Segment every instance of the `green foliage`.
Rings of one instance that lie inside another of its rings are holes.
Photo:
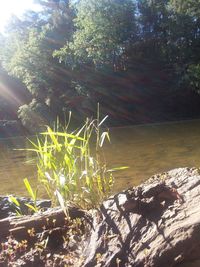
[[[30,197],[33,202],[33,204],[27,203],[25,203],[25,207],[26,205],[30,211],[34,213],[39,211],[40,209],[37,205],[37,194],[38,190],[33,190],[30,183],[26,177],[23,181],[27,191],[30,196]],[[15,212],[17,216],[21,216],[24,215],[23,212],[23,210],[19,201],[12,195],[11,194],[8,198],[9,202],[13,204],[15,208]]]
[[[22,80],[22,81],[26,86],[29,91],[34,95],[38,95],[41,87],[46,88],[48,87],[46,83],[44,70],[44,66],[43,64],[47,63],[46,53],[43,53],[41,48],[42,36],[37,30],[31,30],[28,35],[27,40],[21,39],[19,34],[15,34],[11,35],[9,39],[6,42],[7,50],[2,59],[2,63],[4,68],[8,71],[8,73]]]
[[[23,214],[21,210],[20,203],[19,202],[14,196],[10,195],[8,198],[9,202],[13,204],[15,208],[15,212],[17,216],[21,216]]]
[[[50,121],[50,117],[52,120],[52,116],[50,116],[50,111],[48,106],[43,103],[39,102],[35,99],[33,99],[31,103],[27,105],[27,104],[24,105],[19,108],[18,112],[18,116],[21,120],[22,123],[24,127],[28,128],[31,132],[37,132],[43,128],[44,128],[44,125],[49,123]]]
[[[113,95],[113,90],[106,83],[99,85],[97,80],[102,80],[101,73],[107,71],[114,77],[117,72],[126,71],[129,67],[132,71],[137,69],[137,62],[148,62],[162,66],[163,70],[169,69],[178,82],[189,78],[189,86],[198,91],[196,78],[198,74],[197,67],[200,62],[200,36],[199,32],[200,24],[200,0],[107,0],[84,0],[76,1],[60,0],[56,1],[48,0],[37,0],[43,10],[39,13],[31,12],[26,12],[22,18],[13,17],[8,26],[6,35],[0,35],[0,65],[11,75],[16,77],[24,84],[31,94],[33,101],[21,107],[19,111],[19,117],[25,126],[34,129],[38,129],[38,124],[50,123],[45,119],[52,116],[52,122],[56,116],[62,117],[64,112],[72,110],[75,117],[80,117],[85,111],[87,117],[94,113],[97,101],[109,102]],[[39,118],[38,123],[32,119],[35,113]],[[44,122],[39,121],[44,115]],[[194,70],[194,82],[192,75]]]
[[[141,56],[155,59],[155,54],[159,56],[158,60],[163,60],[163,58],[167,56],[162,54],[165,52],[168,40],[169,26],[171,22],[170,19],[170,15],[168,8],[168,0],[161,0],[155,1],[147,0],[138,1],[138,9],[141,15],[140,15],[139,19],[141,27],[140,31],[140,42],[138,43]]]
[[[200,15],[200,1],[198,0],[171,0],[171,3],[170,3],[173,9],[178,12],[181,13],[187,14],[192,16],[199,17]]]
[[[38,157],[37,168],[38,166],[38,176],[39,182],[43,184],[53,204],[54,205],[59,203],[63,209],[66,207],[66,202],[71,202],[82,207],[87,208],[97,207],[110,193],[112,188],[113,182],[112,170],[107,170],[105,162],[102,159],[101,149],[106,138],[109,140],[109,136],[108,132],[100,133],[100,127],[102,123],[98,120],[89,120],[88,118],[82,128],[71,133],[64,131],[54,130],[48,127],[46,132],[41,133],[41,137],[38,137],[36,144],[32,142],[33,148],[29,150],[36,152]],[[96,138],[96,148],[91,148],[91,142],[95,140]]]
[[[110,65],[112,66],[117,65],[117,61],[125,54],[126,47],[131,40],[134,34],[135,25],[134,22],[134,6],[133,1],[127,0],[123,1],[115,0],[107,1],[109,0],[101,0],[97,1],[93,0],[81,0],[77,5],[77,16],[75,20],[76,31],[73,36],[73,41],[68,43],[58,51],[54,52],[54,56],[57,56],[61,60],[69,64],[89,63],[93,62],[95,66]]]
[[[200,64],[196,64],[198,65],[191,65],[189,66],[187,71],[185,77],[184,77],[187,83],[189,83],[189,84],[194,90],[200,94]]]
[[[31,185],[26,177],[23,181],[24,181],[24,186],[25,184],[26,189],[30,196],[33,201],[33,205],[31,204],[26,203],[25,205],[31,210],[34,212],[34,213],[39,211],[39,208],[37,206],[37,202],[36,204],[37,198],[37,194],[38,190],[37,189],[35,190],[32,189]]]
[[[64,5],[62,0],[62,4],[55,9],[54,7],[44,8],[44,13],[27,12],[22,19],[13,18],[8,27],[8,33],[0,39],[0,60],[3,67],[9,74],[19,79],[26,87],[32,95],[33,101],[29,104],[22,107],[19,111],[19,117],[24,118],[23,122],[24,124],[32,126],[31,124],[24,123],[24,121],[32,120],[31,116],[28,116],[29,110],[32,112],[33,103],[37,102],[40,106],[44,106],[48,105],[50,110],[51,110],[58,115],[63,114],[63,107],[66,106],[65,99],[66,99],[66,95],[71,94],[71,80],[68,75],[64,74],[64,66],[59,63],[58,60],[52,57],[53,51],[62,47],[66,41],[71,38],[73,26],[73,9],[68,5]],[[43,114],[45,117],[45,108]],[[52,1],[45,1],[46,3]]]

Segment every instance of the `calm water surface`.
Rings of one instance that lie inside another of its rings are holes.
[[[112,144],[108,144],[105,148],[105,154],[107,162],[110,167],[125,166],[129,166],[129,169],[116,173],[116,179],[115,192],[137,184],[156,173],[169,170],[176,167],[195,166],[200,166],[200,120],[189,121],[172,123],[156,124],[117,128],[110,129],[111,140]],[[27,161],[31,159],[31,155],[23,151],[13,150],[19,148],[24,148],[26,145],[26,139],[22,137],[18,138],[0,139],[0,194],[14,193],[22,195],[26,194],[23,184],[22,179],[28,177],[32,183],[36,183],[37,181],[34,165],[27,164]]]

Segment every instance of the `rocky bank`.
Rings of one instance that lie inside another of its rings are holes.
[[[179,168],[168,172],[155,175],[139,186],[130,188],[111,197],[102,204],[98,211],[83,211],[75,207],[69,207],[69,214],[71,219],[67,218],[61,209],[48,210],[44,213],[18,218],[5,218],[0,220],[1,235],[0,240],[5,246],[9,246],[7,238],[11,233],[13,242],[21,242],[25,239],[28,243],[23,251],[13,253],[11,260],[6,254],[6,247],[2,247],[0,266],[63,266],[106,267],[149,267],[200,266],[200,230],[200,171],[196,168]],[[45,239],[45,246],[38,251],[38,246]],[[34,229],[34,235],[30,236],[30,229]],[[71,223],[77,218],[79,219],[79,223]]]

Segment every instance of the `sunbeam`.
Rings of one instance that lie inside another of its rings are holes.
[[[9,0],[5,1],[1,1],[0,18],[0,32],[4,32],[5,27],[7,23],[12,15],[19,16],[20,16],[27,10],[32,10],[36,11],[40,10],[40,7],[36,4],[35,4],[33,0]]]

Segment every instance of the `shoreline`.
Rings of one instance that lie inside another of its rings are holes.
[[[145,182],[140,185],[120,192],[104,201],[97,211],[92,210],[86,211],[73,206],[68,206],[68,213],[67,217],[61,208],[48,209],[44,212],[28,216],[4,218],[0,220],[2,251],[0,255],[0,266],[46,267],[55,266],[93,267],[134,266],[154,267],[161,266],[165,267],[172,266],[189,267],[193,261],[198,260],[196,265],[191,265],[197,267],[200,261],[199,252],[196,248],[200,247],[199,229],[200,225],[199,213],[200,209],[198,204],[200,200],[199,192],[200,188],[200,170],[196,168],[180,168],[152,176]],[[5,239],[9,233],[13,234],[6,242]],[[42,245],[46,241],[46,246]]]

